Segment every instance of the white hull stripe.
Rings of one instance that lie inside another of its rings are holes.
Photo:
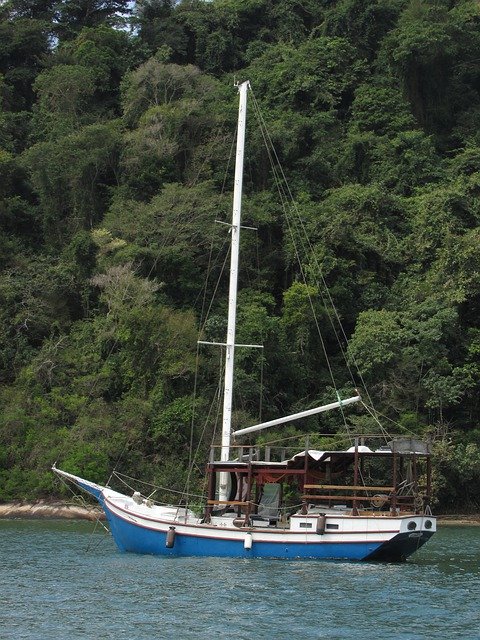
[[[281,529],[274,531],[253,527],[233,528],[204,524],[195,524],[183,523],[172,520],[161,520],[134,513],[115,504],[105,497],[105,503],[114,516],[142,528],[165,534],[170,526],[175,526],[176,532],[180,535],[209,539],[217,539],[223,541],[243,541],[246,532],[251,533],[257,542],[281,543],[279,544],[292,543],[317,544],[322,543],[352,543],[357,542],[382,543],[389,540],[392,536],[398,534],[400,528],[378,531],[361,530],[357,531],[334,531],[320,535],[313,532],[294,532]]]

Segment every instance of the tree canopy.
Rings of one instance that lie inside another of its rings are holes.
[[[442,509],[480,507],[480,494],[470,489],[480,478],[480,331],[478,321],[480,310],[480,8],[476,0],[209,0],[6,0],[0,10],[0,500],[46,496],[58,492],[48,468],[58,458],[71,470],[103,482],[117,463],[128,473],[182,490],[193,442],[202,466],[209,443],[218,431],[213,405],[222,353],[211,348],[196,349],[197,337],[223,342],[225,332],[227,233],[221,222],[228,222],[233,179],[232,152],[236,119],[235,80],[250,79],[271,143],[289,181],[298,227],[285,216],[260,130],[249,113],[244,208],[245,224],[256,229],[243,232],[238,333],[243,343],[264,343],[266,352],[239,352],[233,422],[243,426],[259,417],[272,418],[333,397],[333,377],[341,394],[352,386],[348,369],[393,430],[414,431],[434,439],[438,458],[435,480]],[[339,416],[323,417],[296,426],[334,434],[344,428]],[[367,425],[364,417],[353,413],[346,418],[352,426]],[[342,331],[330,327],[329,318],[342,320]],[[309,240],[302,243],[297,236],[300,228]]]

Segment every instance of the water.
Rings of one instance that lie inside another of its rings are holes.
[[[85,640],[216,639],[229,640],[366,639],[370,640],[454,638],[480,640],[480,527],[444,527],[406,564],[389,564],[333,562],[161,558],[118,553],[110,537],[102,531],[92,533],[93,525],[79,522],[0,521],[0,639],[47,640],[54,639]]]

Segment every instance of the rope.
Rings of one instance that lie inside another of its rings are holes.
[[[385,439],[386,443],[390,437],[388,433],[383,426],[379,420],[377,416],[377,413],[373,408],[366,405],[365,402],[361,401],[361,403],[369,414],[374,420],[378,425],[380,428],[381,432]]]
[[[265,144],[271,165],[275,183],[279,194],[287,225],[294,248],[294,252],[296,257],[303,282],[307,285],[307,279],[300,256],[293,227],[288,214],[287,200],[296,214],[304,232],[304,238],[307,242],[313,254],[313,251],[297,208],[291,191],[272,140],[268,132],[264,119],[257,101],[252,91],[254,108],[260,125],[261,134]],[[309,303],[329,373],[333,388],[338,395],[338,391],[326,347],[316,314],[312,298],[308,292]],[[340,409],[345,427],[348,432],[348,426],[342,406]]]
[[[129,441],[127,441],[124,446],[120,454],[117,459],[112,471],[106,484],[106,486],[109,486],[109,484],[124,453],[129,444]]]
[[[136,484],[140,484],[154,488],[154,493],[158,491],[162,491],[179,495],[184,496],[186,492],[164,487],[157,485],[147,481],[139,480],[130,476],[118,472],[114,472],[114,475],[127,487],[132,491],[135,491],[135,488],[127,482],[126,478],[127,479],[136,483]],[[196,494],[189,494],[191,497],[202,498],[204,497]],[[166,504],[159,501],[153,501],[159,504]]]
[[[95,535],[98,526],[100,524],[106,532],[110,533],[109,529],[101,522],[99,518],[97,518],[92,532],[91,533],[87,546],[84,553],[88,553],[93,550],[97,550],[100,546],[104,542],[105,538],[101,538],[96,545],[92,545],[94,533]]]
[[[93,512],[96,513],[96,510],[94,511],[91,504],[87,503],[83,496],[73,490],[71,484],[65,480],[67,479],[57,475],[57,480],[61,482],[73,496],[74,500],[71,501],[75,504],[78,503],[84,508],[91,513]],[[91,532],[90,539],[85,550],[87,554],[92,548],[91,543],[92,537],[95,533],[99,524],[107,533],[111,533],[110,532],[107,526],[100,520],[100,516],[96,514],[95,519],[95,523],[93,531]],[[98,548],[99,544],[94,548]]]
[[[350,377],[355,387],[357,386],[357,377],[360,381],[362,388],[371,406],[369,412],[381,429],[382,435],[387,433],[381,424],[373,407],[373,402],[357,362],[353,353],[348,357],[343,344],[349,344],[337,309],[331,295],[323,274],[322,270],[287,180],[274,145],[268,131],[258,103],[252,90],[253,102],[272,169],[275,183],[277,187],[288,228],[293,244],[295,254],[303,281],[307,283],[306,275],[301,262],[294,231],[288,215],[289,208],[295,214],[297,222],[302,232],[299,239],[304,252],[310,255],[315,271],[321,282],[322,286],[319,292],[324,308],[335,336]],[[317,330],[328,367],[334,390],[338,393],[321,332],[310,295],[309,300]],[[342,406],[340,408],[344,424],[349,434],[349,428]],[[356,372],[355,376],[350,365],[349,357],[355,367]],[[286,200],[290,206],[287,208]]]
[[[372,416],[377,422],[381,426],[377,416],[380,416],[386,420],[390,422],[400,429],[400,432],[405,432],[412,436],[418,437],[418,434],[411,430],[405,427],[396,421],[382,413],[371,407],[367,405],[362,401],[362,404],[365,408]],[[382,427],[385,437],[391,438],[389,433]]]
[[[195,453],[193,451],[196,401],[197,395],[200,352],[200,346],[197,341],[193,397],[193,407],[190,428],[189,456],[187,477],[183,494],[187,497],[190,495],[190,486],[191,478],[201,444],[215,400],[211,403],[209,412],[204,424]],[[229,251],[226,252],[214,289],[207,311],[205,313],[207,292],[210,275],[213,271],[213,266],[217,265],[219,256],[223,253],[223,249],[227,243],[225,239],[216,256],[212,267],[212,259],[214,242],[213,237],[210,246],[209,258],[206,277],[203,292],[198,333],[199,339],[204,330],[225,270],[229,255]],[[225,170],[221,192],[222,197],[224,195],[226,182],[231,162],[233,156],[236,134],[233,134],[228,159]]]

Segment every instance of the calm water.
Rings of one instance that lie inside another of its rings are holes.
[[[480,640],[480,527],[445,527],[409,562],[402,564],[368,564],[337,562],[287,562],[262,560],[182,559],[138,556],[118,553],[109,535],[102,531],[92,532],[93,524],[75,522],[0,521],[0,639],[69,639],[132,640],[180,638],[186,640],[196,638],[236,640],[357,639],[363,640],[456,638]]]

